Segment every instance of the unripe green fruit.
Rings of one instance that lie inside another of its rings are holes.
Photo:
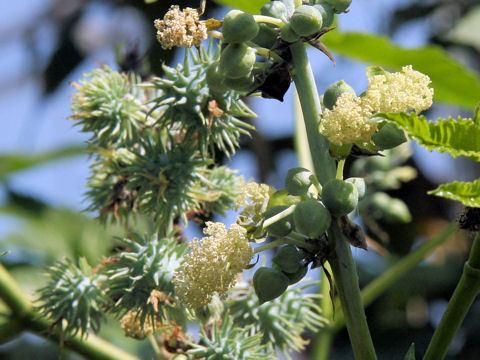
[[[330,227],[331,221],[331,216],[326,207],[316,200],[307,200],[302,202],[296,206],[293,216],[296,230],[312,239],[318,238],[321,235]]]
[[[228,12],[223,21],[222,30],[223,37],[225,42],[232,43],[248,41],[254,38],[258,33],[259,27],[254,18],[252,14],[246,13],[239,10],[232,10]]]
[[[332,179],[323,187],[322,196],[322,200],[326,207],[327,207],[331,214],[338,217],[346,215],[355,209],[358,202],[358,193],[356,187],[352,183],[337,179]]]
[[[293,215],[289,215],[284,218],[274,223],[266,228],[269,235],[279,237],[283,237],[288,235],[292,231],[294,224],[293,219]],[[267,209],[264,214],[265,218],[266,219],[270,218],[274,216],[288,208],[288,206],[274,206],[274,207]]]
[[[322,17],[322,27],[328,27],[332,25],[334,17],[334,13],[333,9],[329,4],[325,3],[319,3],[321,4],[312,5],[321,13]]]
[[[229,89],[224,83],[225,78],[223,74],[218,70],[218,62],[214,63],[212,63],[208,68],[206,74],[206,80],[208,85],[210,89],[216,92],[222,93],[229,90]]]
[[[411,213],[406,205],[402,200],[390,197],[388,194],[381,192],[376,192],[369,200],[369,209],[372,213],[375,218],[383,220],[388,223],[409,223],[412,219]]]
[[[229,89],[239,91],[247,92],[253,90],[255,86],[255,76],[251,73],[249,73],[249,74],[241,78],[225,78],[223,82],[224,85]]]
[[[269,25],[267,24],[262,23],[260,24],[259,25],[259,31],[257,35],[253,40],[252,38],[252,42],[262,47],[267,48],[272,48],[275,44],[279,35],[277,31]]]
[[[352,1],[353,0],[324,0],[330,5],[331,5],[335,13],[339,14],[340,13],[344,12],[350,5]]]
[[[290,280],[284,273],[277,269],[264,267],[260,267],[255,273],[253,277],[253,282],[254,288],[260,303],[261,304],[274,299],[282,295],[288,287]]]
[[[279,1],[272,1],[268,3],[267,3],[262,7],[260,11],[262,15],[267,16],[273,17],[281,20],[285,22],[287,22],[288,15],[287,8],[283,2]]]
[[[293,195],[300,196],[307,194],[308,188],[313,184],[309,177],[313,175],[308,169],[297,167],[298,168],[293,168],[288,171],[286,176],[285,183],[285,187],[289,193]]]
[[[290,195],[286,189],[282,189],[277,191],[273,194],[270,196],[267,207],[268,208],[281,205],[287,205],[285,206],[295,205],[301,202],[301,197],[297,196]]]
[[[296,283],[302,279],[304,278],[308,271],[308,265],[304,264],[306,265],[301,265],[298,270],[294,273],[284,273],[289,279],[289,285],[295,284]]]
[[[327,87],[323,97],[323,105],[328,109],[332,110],[335,105],[338,98],[345,92],[355,94],[354,89],[343,80],[334,83]]]
[[[372,140],[376,146],[380,150],[384,150],[393,148],[407,141],[404,131],[400,129],[394,124],[390,123],[386,123],[383,127],[372,136]]]
[[[272,261],[282,272],[291,274],[297,272],[301,265],[302,265],[303,255],[295,246],[291,245],[287,245],[280,248],[272,259]]]
[[[366,191],[366,184],[364,179],[359,177],[353,177],[345,180],[345,181],[353,184],[357,190],[358,194],[358,199],[360,200],[364,198]]]
[[[219,64],[219,71],[228,78],[237,79],[246,77],[252,70],[256,60],[256,53],[254,49],[249,47],[243,43],[231,43],[222,52]]]
[[[294,13],[290,19],[290,24],[295,33],[301,36],[309,36],[318,32],[321,30],[323,23],[322,15],[319,10],[312,6],[308,5],[301,5],[295,9]]]
[[[296,33],[293,30],[290,24],[288,23],[281,28],[280,32],[280,36],[282,40],[289,43],[293,43],[300,40],[300,36]]]

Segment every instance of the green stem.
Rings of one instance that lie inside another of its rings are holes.
[[[282,20],[273,17],[261,15],[254,15],[254,18],[256,22],[258,22],[276,25],[277,26],[281,28],[284,24]]]
[[[286,237],[285,237],[254,248],[254,255],[259,253],[279,246],[288,244],[293,245],[307,249],[311,250],[315,250],[316,246],[313,244],[307,243],[305,239],[299,234],[293,232]]]
[[[345,161],[346,160],[342,159],[338,161],[337,169],[336,174],[336,179],[341,180],[343,180],[343,176],[344,170]]]
[[[382,294],[417,265],[437,247],[449,239],[451,235],[455,232],[457,228],[456,224],[451,224],[444,229],[437,235],[428,241],[426,241],[420,246],[392,266],[380,276],[371,282],[361,291],[361,295],[364,306],[367,306]],[[341,310],[341,309],[336,313],[335,322],[332,329],[335,333],[344,327],[345,323],[345,319]],[[336,307],[340,306],[339,305],[337,300]]]
[[[338,222],[334,221],[329,232],[329,237],[334,244],[333,254],[329,259],[335,282],[346,317],[347,326],[356,360],[375,360],[376,356],[366,320],[361,300],[357,273],[349,245],[343,237]],[[318,132],[318,122],[321,111],[320,102],[311,68],[306,53],[305,46],[301,43],[295,43],[290,46],[295,71],[294,80],[300,100],[311,154],[314,166],[315,174],[322,185],[326,183],[336,175],[335,161],[330,156],[328,150],[328,141]]]
[[[446,310],[433,336],[423,359],[426,360],[442,360],[446,356],[447,352],[467,313],[476,297],[480,292],[480,231],[474,239],[468,260],[465,264],[463,272],[459,282],[449,302]]]
[[[318,132],[318,124],[321,111],[321,106],[314,78],[306,53],[305,46],[301,42],[290,45],[295,71],[294,80],[300,100],[311,155],[313,163],[314,171],[319,181],[323,185],[331,179],[335,177],[336,168],[335,167],[335,162],[329,155],[329,148],[328,141]]]
[[[0,263],[0,297],[11,310],[14,321],[17,325],[25,328],[25,330],[31,331],[46,339],[60,342],[65,346],[73,350],[89,359],[100,360],[136,360],[137,358],[129,354],[92,334],[82,338],[80,335],[68,336],[62,333],[61,329],[52,327],[51,322],[44,318],[34,310],[32,305],[19,286],[4,267]]]
[[[343,237],[338,219],[331,223],[332,224],[328,232],[329,238],[334,241],[334,252],[329,258],[329,262],[331,266],[334,277],[335,284],[346,321],[347,328],[356,360],[371,360],[376,359],[375,351],[366,320],[358,282],[358,277],[354,261],[351,252],[349,243]]]
[[[271,242],[268,242],[268,243],[254,248],[254,254],[257,254],[264,251],[269,250],[282,245],[286,244],[285,239],[278,239]]]
[[[291,205],[286,209],[279,213],[269,218],[264,221],[263,226],[264,229],[282,219],[294,213],[295,209],[295,205]]]

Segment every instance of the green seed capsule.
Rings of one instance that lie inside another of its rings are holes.
[[[243,78],[250,74],[256,61],[256,53],[254,49],[249,47],[243,43],[231,43],[223,50],[221,55],[218,70],[228,78],[235,79]]]
[[[285,22],[287,22],[288,15],[287,8],[283,2],[279,1],[272,1],[270,2],[265,4],[260,10],[262,15],[267,16],[273,17],[281,20]]]
[[[261,47],[268,48],[268,49],[272,48],[275,44],[279,35],[277,31],[269,25],[267,24],[263,23],[259,24],[259,31],[257,35],[252,41],[254,43],[260,46]]]
[[[229,89],[238,91],[247,92],[253,90],[255,86],[255,76],[251,73],[241,78],[235,78],[237,79],[230,78],[226,78],[224,79],[223,84]]]
[[[339,217],[345,215],[346,215],[354,210],[358,202],[358,193],[356,187],[352,183],[337,179],[332,179],[323,187],[322,196],[322,200],[325,205],[332,215]]]
[[[255,273],[253,277],[253,282],[254,288],[260,303],[261,304],[274,299],[282,295],[288,287],[290,280],[283,272],[277,269],[264,267],[260,267]]]
[[[319,3],[321,4],[312,5],[321,13],[322,17],[322,26],[324,27],[328,27],[332,25],[334,17],[334,12],[332,6],[326,3]]]
[[[223,37],[225,42],[232,43],[243,42],[248,41],[254,38],[258,33],[259,27],[254,18],[252,14],[246,13],[239,10],[231,10],[225,17],[223,21],[222,31]]]
[[[206,74],[206,80],[208,85],[210,89],[216,92],[222,93],[229,90],[229,89],[224,83],[225,78],[223,74],[219,72],[218,67],[218,62],[211,64],[208,68]]]
[[[326,207],[316,200],[307,200],[302,202],[296,206],[293,216],[296,230],[301,233],[312,239],[318,238],[321,235],[330,227],[331,221],[331,216]]]
[[[353,184],[357,190],[358,194],[358,199],[360,200],[364,198],[366,191],[366,184],[364,179],[359,177],[353,177],[345,180],[345,181]]]
[[[289,43],[293,43],[300,40],[300,36],[296,33],[293,30],[290,24],[286,24],[281,28],[280,32],[280,36],[282,40]]]
[[[304,278],[308,271],[308,265],[304,264],[306,265],[301,265],[299,269],[294,273],[284,273],[289,279],[289,285],[295,284],[296,283],[302,279]]]
[[[298,168],[293,168],[288,171],[286,176],[285,183],[285,187],[289,193],[293,195],[300,196],[307,194],[308,189],[312,184],[311,178],[312,174],[308,169],[297,167]]]
[[[331,5],[335,13],[339,14],[340,13],[344,12],[350,5],[352,1],[353,0],[324,0],[330,5]]]
[[[323,97],[323,105],[328,109],[332,110],[335,105],[338,98],[345,92],[355,94],[354,89],[343,80],[336,82],[327,87]]]
[[[290,20],[290,24],[295,33],[301,36],[309,36],[318,32],[321,30],[323,23],[322,14],[315,7],[307,5],[302,5],[296,8]]]
[[[274,223],[266,228],[269,235],[279,237],[283,237],[288,235],[292,231],[294,226],[293,215],[288,215],[288,216]],[[264,214],[266,220],[278,214],[288,208],[288,206],[275,206],[266,210]]]
[[[384,150],[393,148],[402,144],[407,141],[404,131],[400,129],[394,124],[390,123],[386,123],[383,127],[372,136],[372,140],[376,146],[380,150]]]
[[[403,223],[409,223],[412,219],[411,213],[406,205],[402,200],[390,197],[388,194],[382,192],[378,192],[369,197],[369,209],[375,218],[383,220],[388,223],[394,223],[392,224]]]
[[[302,265],[303,255],[295,246],[291,245],[288,245],[281,247],[272,259],[272,261],[282,272],[291,274],[297,272],[301,265]]]

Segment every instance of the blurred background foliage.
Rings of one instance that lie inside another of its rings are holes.
[[[88,161],[81,143],[85,140],[64,117],[69,116],[69,96],[73,91],[67,84],[104,62],[124,71],[136,71],[146,78],[151,74],[161,75],[161,62],[171,63],[182,56],[174,51],[164,51],[156,41],[153,20],[162,16],[172,3],[197,8],[199,1],[159,1],[148,4],[139,0],[110,1],[106,0],[26,0],[5,5],[0,18],[0,111],[3,127],[0,138],[0,252],[11,250],[1,260],[30,295],[45,281],[41,270],[63,256],[74,259],[83,256],[93,265],[116,246],[110,238],[120,230],[96,224],[91,215],[80,211],[88,206],[82,200],[83,187],[88,175]],[[378,64],[395,71],[407,63],[432,77],[437,103],[425,116],[431,118],[460,115],[469,116],[480,96],[480,6],[476,0],[381,1],[377,0],[353,0],[350,13],[339,17],[339,30],[330,33],[324,40],[336,58],[336,67],[314,50],[310,52],[320,93],[332,82],[345,78],[360,94],[365,86],[364,68],[368,64]],[[460,275],[470,241],[459,233],[367,309],[367,316],[380,359],[400,359],[411,342],[415,342],[418,354],[423,353]],[[413,156],[406,162],[417,169],[418,177],[388,194],[405,200],[411,210],[414,222],[402,225],[380,224],[389,236],[378,240],[380,246],[365,253],[361,250],[355,250],[362,287],[383,272],[394,261],[411,250],[419,242],[440,231],[445,224],[456,219],[461,209],[452,202],[426,195],[426,191],[432,189],[439,183],[451,180],[472,180],[479,177],[480,169],[467,159],[450,160],[447,156],[428,153],[413,146]],[[245,148],[231,159],[220,159],[245,175],[281,188],[285,172],[297,162],[293,148],[293,114],[291,92],[284,104],[268,100],[250,100],[260,118],[253,120],[259,131],[243,141]],[[45,340],[24,334],[20,339],[0,345],[0,359],[49,359],[78,357]],[[476,300],[453,345],[449,359],[480,359],[480,301]],[[125,339],[116,325],[104,329],[101,335],[144,358],[151,358],[147,344]],[[347,332],[343,329],[334,340],[331,359],[352,359]],[[265,1],[222,0],[217,3],[241,6],[257,11]],[[214,2],[208,1],[206,17],[221,18],[227,9]],[[0,322],[4,306],[0,301]],[[309,358],[308,352],[297,357]]]

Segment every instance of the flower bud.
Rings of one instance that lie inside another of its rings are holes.
[[[323,104],[327,109],[332,110],[335,105],[337,100],[342,94],[346,92],[355,95],[354,89],[343,80],[334,83],[327,87],[323,97]]]
[[[334,12],[332,6],[324,2],[321,2],[323,3],[312,5],[321,13],[322,17],[322,27],[328,27],[332,25],[334,17]]]
[[[353,144],[348,144],[338,145],[334,143],[330,143],[329,146],[329,150],[330,156],[331,156],[336,159],[346,159],[350,154]]]
[[[280,237],[286,236],[292,231],[294,222],[293,219],[293,215],[289,215],[285,217],[268,226],[266,229],[269,235],[273,236]],[[278,214],[288,208],[288,206],[275,206],[266,210],[264,214],[266,220]]]
[[[290,274],[297,272],[301,265],[302,265],[303,255],[295,246],[291,245],[287,245],[280,248],[272,259],[272,261],[282,272]]]
[[[289,43],[293,43],[299,40],[300,40],[300,36],[296,33],[293,30],[290,24],[288,23],[281,28],[280,32],[280,36],[282,40]]]
[[[322,14],[315,7],[307,5],[302,5],[296,8],[290,20],[290,24],[295,33],[301,36],[309,36],[318,32],[321,30],[323,23]]]
[[[350,5],[352,1],[353,0],[324,0],[330,5],[331,5],[335,13],[339,14],[340,13],[344,12]]]
[[[388,194],[381,192],[376,192],[369,200],[369,209],[375,218],[380,219],[388,223],[398,224],[399,223],[409,223],[412,219],[411,213],[406,205],[402,200],[390,197]]]
[[[225,42],[234,43],[248,41],[254,38],[258,33],[259,27],[254,18],[252,14],[246,13],[239,10],[231,10],[225,17],[223,21],[222,32]]]
[[[352,183],[337,179],[332,179],[323,187],[322,196],[322,200],[325,205],[332,215],[339,217],[347,214],[354,210],[358,202],[358,193],[356,187]]]
[[[253,282],[254,288],[260,303],[261,304],[274,299],[282,295],[288,287],[289,283],[289,278],[283,273],[277,269],[264,267],[260,267],[255,273],[253,277]]]
[[[380,150],[384,150],[391,149],[402,144],[407,141],[404,131],[400,129],[394,124],[390,123],[385,123],[377,132],[372,135],[372,140],[376,146]]]
[[[224,74],[228,78],[235,79],[242,78],[248,75],[252,70],[256,60],[256,53],[254,49],[249,47],[243,43],[232,43],[223,50],[220,58],[219,67],[219,71]]]
[[[353,177],[345,180],[345,181],[353,184],[357,190],[358,194],[358,199],[360,200],[364,198],[366,191],[366,184],[364,179],[360,177]]]
[[[284,3],[280,1],[271,1],[267,3],[260,10],[262,15],[267,16],[273,17],[281,20],[285,22],[287,22],[288,12],[287,14],[287,9]]]
[[[301,233],[312,239],[318,238],[321,235],[330,227],[331,221],[331,215],[325,206],[318,201],[313,199],[311,200],[307,200],[302,202],[296,206],[293,216],[296,230]]]
[[[285,181],[285,186],[288,192],[293,195],[301,196],[307,194],[308,188],[313,184],[309,177],[313,174],[307,169],[298,167],[288,170]]]

